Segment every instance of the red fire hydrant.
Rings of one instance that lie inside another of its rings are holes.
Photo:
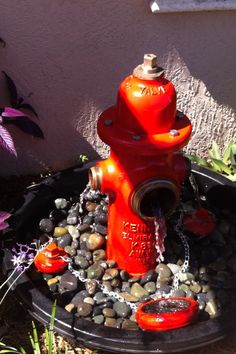
[[[100,116],[98,122],[98,133],[102,140],[111,147],[110,158],[99,162],[89,171],[90,187],[109,195],[107,254],[107,258],[115,260],[119,267],[134,275],[140,275],[155,267],[157,257],[154,218],[161,214],[169,216],[175,209],[179,201],[181,184],[191,171],[188,162],[183,156],[180,150],[188,142],[192,128],[189,119],[183,114],[176,111],[176,94],[173,84],[164,77],[163,71],[157,64],[156,56],[152,54],[145,54],[144,63],[135,68],[133,75],[128,76],[120,85],[118,93],[117,104],[104,111]]]

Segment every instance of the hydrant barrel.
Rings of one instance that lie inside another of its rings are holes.
[[[131,274],[143,274],[147,271],[154,268],[158,257],[157,250],[157,243],[164,241],[165,231],[160,229],[157,236],[154,220],[158,221],[161,215],[167,217],[173,212],[178,204],[181,185],[189,172],[189,166],[179,150],[188,142],[191,132],[191,123],[185,115],[176,111],[176,94],[173,84],[164,77],[163,69],[158,66],[156,56],[152,54],[145,54],[143,63],[135,68],[132,75],[128,76],[120,85],[116,105],[109,108],[100,115],[98,122],[98,133],[102,140],[111,147],[110,156],[107,160],[98,162],[90,171],[90,188],[98,189],[109,195],[107,257],[115,260],[120,268],[124,269]]]

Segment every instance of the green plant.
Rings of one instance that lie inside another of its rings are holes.
[[[45,327],[45,334],[46,344],[47,354],[54,354],[55,352],[54,343],[55,345],[54,334],[54,327],[56,311],[56,301],[55,301],[52,308],[51,318],[49,326],[49,328]],[[33,351],[33,354],[42,354],[40,347],[38,332],[36,327],[34,321],[32,321],[32,334],[29,334],[29,337]],[[25,354],[27,352],[23,349],[25,348],[20,347],[20,349],[17,349],[13,347],[5,345],[4,343],[0,342],[0,354],[6,353]],[[57,354],[62,354],[61,350],[57,348]],[[67,347],[63,353],[64,354],[68,354]]]
[[[195,155],[186,155],[191,161],[195,162],[199,165],[219,173],[234,182],[236,182],[236,144],[231,142],[226,144],[224,151],[221,154],[219,146],[214,140],[211,148],[209,151],[209,155],[207,159],[201,158]]]

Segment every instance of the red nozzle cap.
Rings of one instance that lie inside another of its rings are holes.
[[[46,273],[59,273],[64,269],[66,268],[68,264],[62,257],[65,257],[69,255],[63,250],[63,249],[59,247],[53,242],[52,242],[40,252],[37,255],[34,260],[35,267],[41,272]]]

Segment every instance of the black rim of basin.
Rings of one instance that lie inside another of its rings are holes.
[[[113,352],[128,353],[158,353],[177,352],[209,344],[224,337],[236,324],[236,320],[232,314],[236,309],[236,305],[216,318],[201,322],[197,322],[187,327],[163,332],[122,330],[108,327],[75,317],[58,305],[55,320],[55,331],[67,337],[78,341],[89,347]],[[46,215],[54,199],[59,197],[68,196],[75,192],[79,194],[84,188],[88,180],[87,174],[88,168],[79,166],[52,175],[33,188],[25,195],[23,205],[15,212],[13,220],[15,240],[24,243],[25,236],[29,238],[31,228],[41,217]],[[205,194],[208,202],[212,205],[230,209],[230,211],[236,210],[236,188],[234,184],[225,178],[209,170],[194,165],[192,169],[200,191]],[[33,317],[46,325],[50,322],[52,306],[52,301],[43,294],[26,274],[22,274],[13,286],[14,292],[19,301],[24,304]],[[9,249],[13,241],[7,241],[7,237],[3,244],[4,251],[3,264],[3,270],[6,275],[11,274],[13,267]],[[8,282],[9,287],[19,273],[15,274]]]

